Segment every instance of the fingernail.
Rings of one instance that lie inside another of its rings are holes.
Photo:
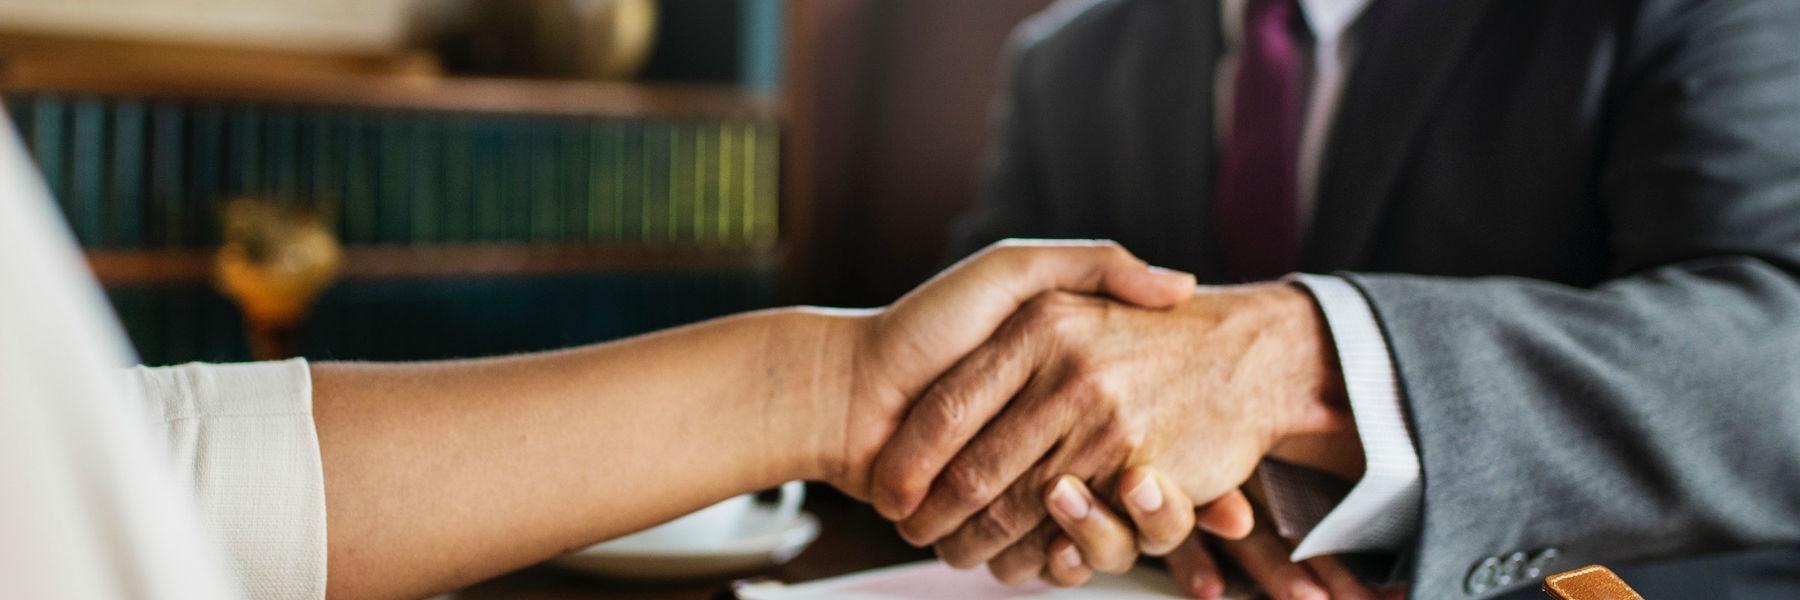
[[[1155,276],[1176,279],[1186,279],[1195,277],[1192,273],[1151,265],[1147,270]]]
[[[1328,596],[1324,590],[1318,587],[1312,582],[1304,580],[1298,580],[1291,583],[1288,588],[1289,591],[1288,600],[1326,600]]]
[[[1128,500],[1139,510],[1146,513],[1155,512],[1163,506],[1164,500],[1160,487],[1153,477],[1146,477],[1128,493]]]
[[[1071,568],[1079,567],[1082,563],[1082,559],[1076,547],[1071,545],[1063,548],[1058,554],[1057,559],[1063,566]]]
[[[1079,521],[1086,518],[1090,509],[1088,502],[1078,493],[1069,479],[1066,478],[1058,481],[1051,494],[1051,503],[1054,509],[1070,519]]]

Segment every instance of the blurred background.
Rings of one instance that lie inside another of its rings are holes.
[[[0,97],[147,364],[281,357],[415,359],[493,354],[589,343],[733,312],[786,303],[883,305],[945,264],[948,229],[974,199],[1002,52],[1010,30],[1047,0],[63,0],[0,0]]]

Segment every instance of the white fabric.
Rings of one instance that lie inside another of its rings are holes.
[[[162,368],[137,367],[128,373],[128,383],[140,390],[153,412],[152,424],[166,437],[178,489],[192,489],[199,506],[203,531],[224,551],[227,568],[237,576],[248,598],[293,599],[324,598],[326,567],[326,518],[321,459],[311,412],[310,372],[304,359],[231,365],[193,364]]]
[[[0,594],[10,598],[222,599],[237,596],[211,544],[203,537],[192,495],[175,485],[167,466],[167,450],[152,433],[144,402],[120,383],[119,370],[136,362],[97,285],[87,272],[71,235],[57,215],[44,184],[29,163],[15,131],[0,126],[0,256]]]
[[[1332,486],[1296,467],[1268,461],[1259,472],[1275,520],[1282,533],[1301,539],[1292,555],[1293,561],[1338,552],[1402,549],[1416,535],[1422,487],[1418,456],[1401,412],[1402,403],[1391,356],[1366,299],[1342,278],[1298,274],[1294,279],[1314,294],[1321,306],[1336,345],[1350,403],[1366,456],[1366,475],[1338,502]],[[1302,231],[1309,231],[1317,201],[1320,167],[1347,78],[1356,57],[1354,24],[1373,0],[1298,0],[1313,42],[1306,116],[1301,135],[1297,177]],[[1216,144],[1227,140],[1243,29],[1243,15],[1247,0],[1224,0],[1220,4],[1224,48],[1214,68]]]
[[[1421,465],[1404,416],[1396,375],[1388,349],[1369,304],[1359,291],[1342,278],[1301,275],[1292,278],[1313,292],[1330,326],[1350,405],[1365,457],[1365,473],[1339,504],[1315,524],[1305,527],[1309,530],[1290,556],[1296,561],[1321,555],[1357,551],[1396,551],[1409,546],[1417,533],[1422,497]],[[1264,470],[1264,480],[1282,477],[1282,469]],[[1316,485],[1304,489],[1319,490]]]

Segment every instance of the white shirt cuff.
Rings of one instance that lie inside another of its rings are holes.
[[[153,418],[152,425],[166,436],[178,488],[192,491],[199,508],[203,529],[225,553],[226,564],[249,598],[323,599],[326,579],[326,521],[320,452],[313,420],[310,371],[304,359],[231,365],[192,364],[160,368],[135,367],[126,376],[128,383],[137,387]]]
[[[1286,523],[1282,529],[1305,532],[1290,557],[1294,562],[1321,555],[1363,551],[1398,551],[1411,545],[1416,536],[1421,508],[1422,483],[1420,461],[1405,419],[1396,372],[1385,340],[1366,298],[1343,278],[1300,274],[1288,278],[1311,292],[1324,314],[1337,352],[1349,403],[1365,456],[1365,473],[1336,506],[1314,523]],[[1273,512],[1302,517],[1318,513],[1303,506],[1281,506],[1284,500],[1296,498],[1317,507],[1317,494],[1296,496],[1294,483],[1299,481],[1290,470],[1264,468],[1264,477]]]

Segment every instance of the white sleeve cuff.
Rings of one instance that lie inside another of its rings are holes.
[[[1336,348],[1352,413],[1365,456],[1365,473],[1337,506],[1309,528],[1291,555],[1295,562],[1320,555],[1364,551],[1398,551],[1411,545],[1416,536],[1421,508],[1422,483],[1420,462],[1405,419],[1397,377],[1389,350],[1367,299],[1346,280],[1336,277],[1298,274],[1288,278],[1313,293],[1325,317]]]
[[[152,424],[166,437],[178,489],[191,490],[199,506],[202,528],[225,553],[225,563],[249,598],[324,599],[326,575],[326,521],[320,452],[313,420],[310,371],[304,359],[235,365],[192,364],[161,368],[134,367],[126,380],[138,389],[152,412]]]

